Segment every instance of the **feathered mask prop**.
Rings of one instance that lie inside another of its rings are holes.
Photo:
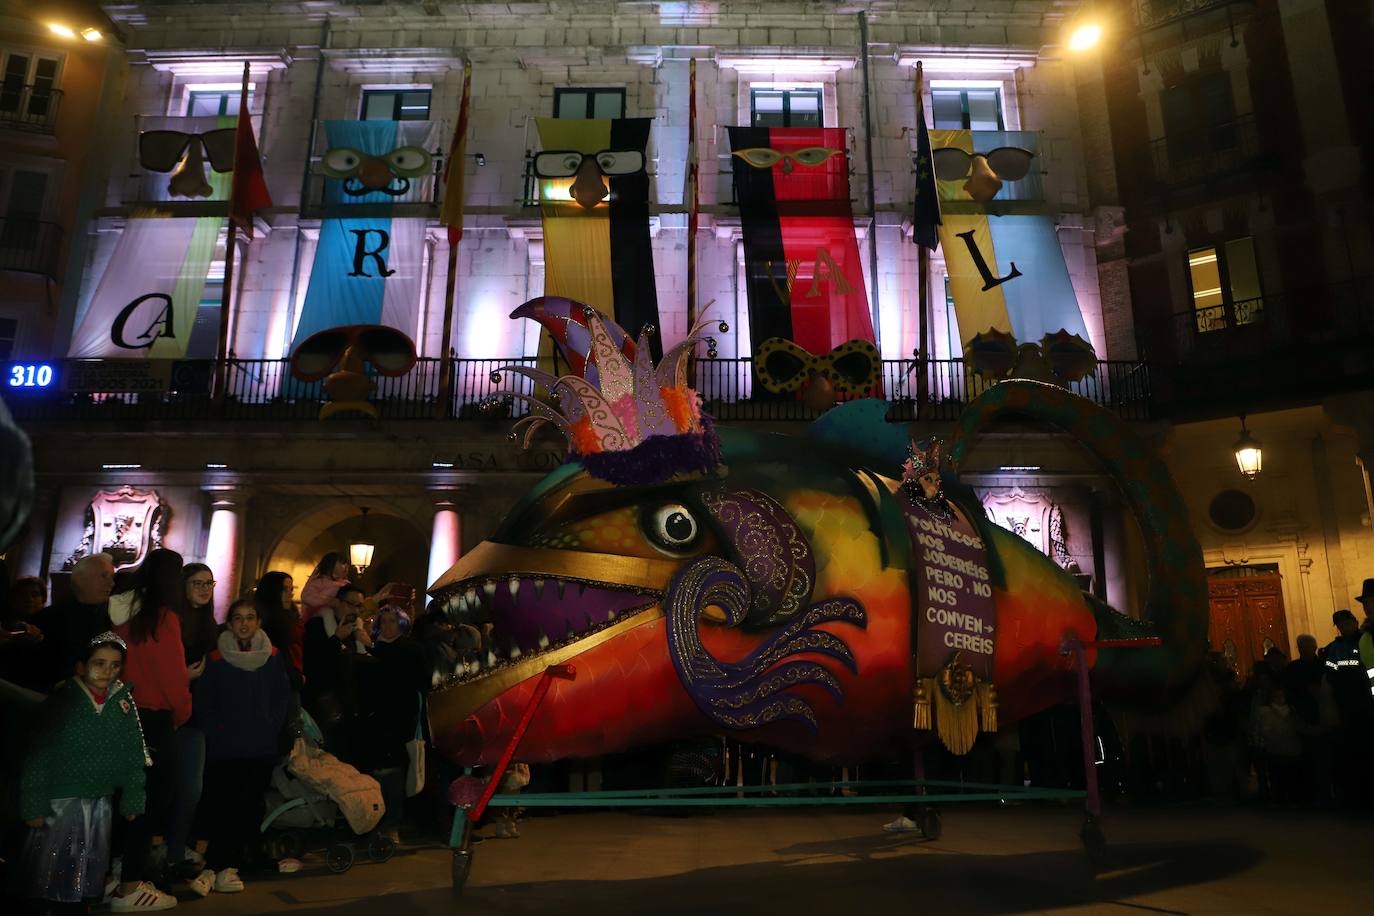
[[[534,319],[548,330],[572,368],[572,373],[559,377],[523,366],[503,366],[494,376],[506,371],[527,378],[548,391],[548,402],[512,391],[512,396],[529,402],[530,415],[517,422],[510,436],[516,440],[524,429],[522,446],[528,448],[537,429],[545,423],[556,425],[568,441],[571,454],[591,475],[618,485],[648,485],[663,482],[678,474],[711,471],[720,463],[719,442],[709,416],[702,413],[699,394],[687,385],[686,361],[707,323],[701,322],[655,366],[648,341],[656,330],[646,325],[635,342],[620,327],[589,306],[561,297],[540,297],[517,308],[510,317]]]

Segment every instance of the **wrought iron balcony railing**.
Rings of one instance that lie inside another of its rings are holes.
[[[0,270],[41,274],[56,282],[61,274],[59,259],[64,235],[62,226],[51,222],[3,216],[0,220]]]
[[[1135,0],[1135,20],[1141,29],[1152,29],[1189,17],[1215,10],[1219,11],[1234,5],[1252,6],[1255,0]]]
[[[1261,153],[1254,115],[1247,114],[1194,131],[1170,135],[1150,142],[1151,156],[1156,180],[1166,185],[1177,186],[1202,183],[1252,167],[1260,161]]]
[[[62,90],[40,85],[17,85],[6,82],[0,84],[0,127],[46,133],[52,133],[55,129],[59,109],[63,94]]]
[[[159,390],[95,392],[69,390],[72,379],[93,369],[123,369],[130,361],[61,361],[54,365],[47,388],[25,387],[6,389],[6,399],[16,418],[24,422],[165,420],[203,422],[206,418],[297,421],[317,418],[325,399],[320,382],[304,383],[292,378],[287,360],[229,360],[226,370],[226,395],[218,410],[212,408],[210,385],[214,366],[211,360],[180,360],[165,368]],[[890,420],[953,421],[968,402],[996,383],[976,375],[959,360],[885,360],[882,367],[881,396],[892,402]],[[708,412],[722,422],[757,421],[809,421],[819,415],[794,396],[778,397],[753,389],[750,359],[704,359],[694,361],[694,382]],[[535,357],[500,359],[459,359],[454,362],[454,388],[449,413],[458,420],[501,420],[525,415],[526,403],[509,395],[512,390],[532,395],[531,382],[508,372],[493,382],[493,373],[508,364],[536,365]],[[1138,362],[1102,361],[1091,375],[1069,386],[1075,392],[1132,420],[1149,419],[1151,390],[1148,367]],[[409,374],[395,378],[377,377],[371,400],[384,420],[426,420],[439,416],[440,360],[422,357]],[[920,372],[926,373],[926,404],[917,402]]]
[[[1340,347],[1374,347],[1374,275],[1268,294],[1264,296],[1176,313],[1168,319],[1168,344],[1176,361],[1191,363],[1241,363],[1249,361],[1273,361],[1283,353],[1293,358],[1327,360]]]

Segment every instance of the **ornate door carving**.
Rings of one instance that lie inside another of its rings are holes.
[[[1270,647],[1277,647],[1288,655],[1289,643],[1281,587],[1281,577],[1277,575],[1263,575],[1239,578],[1209,577],[1209,601],[1210,609],[1209,640],[1212,650],[1222,652],[1231,666],[1242,676],[1247,675],[1255,662],[1259,661]]]

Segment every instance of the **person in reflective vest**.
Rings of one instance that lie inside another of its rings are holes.
[[[1362,592],[1355,599],[1363,606],[1365,616],[1358,642],[1358,652],[1360,661],[1365,671],[1371,695],[1374,695],[1374,578],[1367,578],[1363,581]]]
[[[1325,676],[1339,715],[1340,725],[1336,735],[1333,780],[1340,801],[1362,806],[1370,803],[1371,787],[1364,775],[1374,758],[1374,700],[1360,655],[1361,630],[1354,615],[1349,610],[1343,609],[1334,613],[1332,618],[1339,634],[1325,649],[1324,660],[1326,668]]]

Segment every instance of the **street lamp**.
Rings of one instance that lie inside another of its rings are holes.
[[[1241,434],[1234,446],[1234,454],[1239,470],[1247,479],[1252,481],[1262,472],[1262,450],[1261,443],[1251,436],[1245,424],[1245,416],[1241,415]]]
[[[1068,46],[1074,52],[1085,52],[1096,46],[1102,37],[1102,28],[1097,22],[1086,22],[1077,26],[1070,35]]]
[[[350,562],[360,576],[371,565],[375,548],[367,534],[366,523],[368,507],[361,507],[361,518],[358,536],[349,543],[349,554]]]

